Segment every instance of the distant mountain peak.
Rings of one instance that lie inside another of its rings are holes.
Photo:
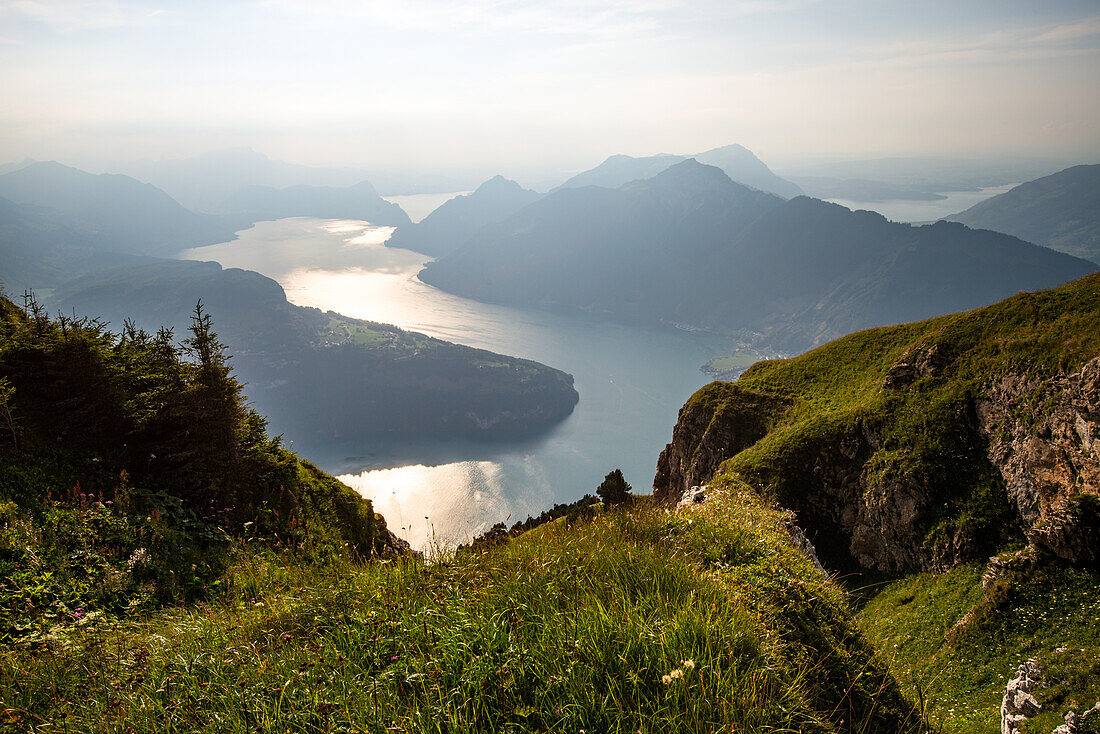
[[[516,182],[498,174],[489,179],[476,188],[475,194],[486,194],[506,192],[515,192],[522,191],[523,187]]]

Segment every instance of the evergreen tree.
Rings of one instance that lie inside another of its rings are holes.
[[[605,505],[612,506],[629,501],[632,497],[631,493],[632,489],[625,479],[620,469],[616,469],[606,475],[603,481],[597,489],[596,493]]]

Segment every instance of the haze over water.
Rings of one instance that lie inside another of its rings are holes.
[[[217,261],[224,266],[254,269],[280,282],[292,302],[393,325],[454,342],[536,360],[573,374],[580,401],[573,414],[543,437],[512,444],[447,441],[366,442],[352,457],[323,446],[295,446],[306,455],[372,500],[394,530],[419,548],[463,542],[495,523],[510,517],[510,523],[593,491],[608,471],[620,467],[636,491],[649,492],[659,452],[670,438],[678,410],[692,392],[709,380],[698,367],[721,351],[724,343],[710,336],[613,324],[476,302],[446,293],[415,279],[430,257],[382,245],[392,230],[356,221],[296,218],[257,223],[232,242],[185,251],[179,257]]]

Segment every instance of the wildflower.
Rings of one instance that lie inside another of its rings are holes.
[[[670,677],[674,679],[681,679],[683,676],[683,671],[678,668],[670,672]]]
[[[136,569],[143,567],[149,563],[150,557],[148,551],[144,548],[138,548],[133,553],[127,562],[127,571],[132,573]]]
[[[284,642],[288,641],[291,639],[291,635],[288,633],[284,633],[283,638]]]
[[[669,675],[667,674],[662,676],[662,680],[661,678],[663,684],[668,685],[671,683],[672,679],[673,678]]]
[[[682,667],[687,670],[692,670],[695,666],[693,659],[690,659],[682,661]]]

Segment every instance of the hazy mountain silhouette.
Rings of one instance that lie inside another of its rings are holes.
[[[66,226],[64,219],[56,210],[0,199],[0,285],[10,298],[18,299],[24,291],[50,288],[68,279],[91,272],[146,260],[140,256],[103,251],[105,243],[101,240]]]
[[[968,225],[1011,234],[1027,241],[1049,246],[1053,249],[1100,263],[1100,164],[1075,166],[1045,177],[1022,184],[1000,195],[993,197],[948,218]]]
[[[314,186],[294,186],[280,189],[264,186],[246,186],[220,204],[218,210],[242,214],[255,221],[301,216],[324,218],[365,220],[377,225],[398,226],[410,224],[409,216],[397,205],[382,199],[372,185],[365,180],[354,185],[342,188]]]
[[[773,347],[795,352],[864,327],[910,320],[984,305],[1016,292],[1054,286],[1096,270],[1093,264],[1006,236],[947,223],[921,227],[892,223],[872,212],[855,211],[802,196],[789,201],[734,183],[720,170],[689,159],[649,180],[634,182],[614,191],[596,187],[559,190],[482,233],[477,241],[428,265],[419,277],[426,282],[458,294],[482,300],[684,325],[745,336],[763,334]]]
[[[127,164],[123,170],[138,179],[149,182],[163,189],[185,205],[194,209],[215,211],[221,203],[245,187],[262,186],[280,189],[296,186],[308,186],[341,188],[352,186],[366,179],[389,195],[456,191],[465,188],[461,183],[442,176],[420,176],[352,168],[325,168],[308,166],[272,159],[250,148],[244,147],[207,152],[193,157]]]
[[[692,156],[672,155],[668,154],[639,158],[622,155],[613,155],[595,168],[576,175],[564,182],[559,188],[574,188],[593,185],[609,188],[617,188],[631,181],[650,178],[689,158],[693,158],[702,163],[720,168],[734,181],[759,190],[773,193],[786,199],[803,194],[798,186],[777,176],[761,161],[744,147],[735,144],[714,149]]]
[[[0,176],[0,196],[16,203],[53,210],[57,223],[78,233],[83,244],[99,250],[136,254],[171,254],[181,249],[225,241],[247,223],[238,218],[197,214],[184,208],[163,191],[127,176],[112,174],[95,175],[54,162],[39,162]],[[51,217],[49,212],[40,210],[35,216],[43,224]]]
[[[444,203],[420,222],[399,227],[387,242],[388,246],[405,248],[436,257],[452,251],[464,245],[483,227],[504,220],[524,207],[540,199],[544,195],[523,188],[516,182],[497,176],[481,184],[472,194],[458,196]]]

